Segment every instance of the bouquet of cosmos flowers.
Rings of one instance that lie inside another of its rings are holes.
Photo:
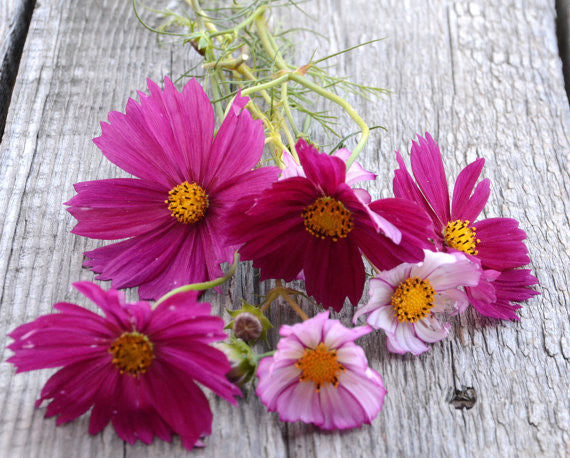
[[[127,101],[125,113],[111,112],[95,143],[106,158],[133,177],[75,183],[76,195],[64,205],[77,221],[73,233],[87,238],[115,241],[85,253],[85,265],[112,286],[108,291],[91,282],[75,283],[75,288],[100,309],[101,314],[65,301],[54,305],[57,311],[12,330],[11,361],[19,372],[48,368],[60,368],[47,382],[36,405],[49,400],[46,417],[57,416],[57,425],[73,420],[91,409],[89,432],[94,435],[111,423],[124,441],[151,443],[155,435],[168,442],[177,433],[188,450],[201,445],[212,428],[212,412],[199,383],[233,404],[252,383],[261,402],[283,421],[312,423],[323,429],[355,428],[376,418],[387,393],[380,374],[370,367],[365,353],[355,340],[382,329],[389,352],[418,355],[448,336],[451,320],[472,306],[479,315],[504,320],[518,320],[519,303],[535,295],[536,278],[524,266],[529,263],[523,230],[513,218],[479,218],[490,194],[490,179],[479,180],[484,164],[483,157],[467,165],[455,179],[451,201],[441,151],[428,132],[413,141],[410,154],[411,173],[399,152],[393,183],[393,198],[375,199],[357,184],[377,178],[357,161],[371,130],[350,104],[329,89],[335,84],[356,94],[373,95],[383,91],[329,76],[314,59],[302,66],[289,65],[266,22],[271,0],[235,7],[231,16],[213,19],[214,11],[204,12],[196,0],[188,1],[195,16],[170,14],[160,33],[180,34],[203,58],[208,92],[192,77],[178,90],[167,76],[162,87],[148,80],[148,92]],[[260,304],[229,311],[231,322],[211,314],[211,305],[200,301],[200,292],[220,285],[233,275],[240,260],[251,260],[263,279],[276,281]],[[358,125],[361,138],[351,152],[341,144],[330,152],[315,145],[306,133],[311,120],[327,128],[327,117],[309,110],[314,97],[323,97],[339,105]],[[294,324],[271,323],[266,312],[278,297],[295,310],[302,321]],[[277,348],[260,354],[255,347],[275,324],[280,326]],[[344,308],[353,310],[353,328],[330,317],[330,308],[337,312]],[[139,302],[127,303],[120,289],[138,287]],[[304,114],[306,123],[299,129],[297,121]],[[297,303],[299,297],[307,298],[304,309]]]

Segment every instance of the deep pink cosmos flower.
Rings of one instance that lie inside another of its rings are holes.
[[[278,411],[281,421],[312,423],[324,429],[344,429],[357,427],[365,423],[370,424],[381,410],[386,392],[380,375],[369,367],[364,351],[354,343],[356,339],[371,332],[371,327],[365,326],[348,329],[337,320],[330,320],[328,311],[319,314],[313,318],[293,326],[283,325],[280,330],[281,339],[273,356],[261,360],[257,373],[259,379],[257,394],[270,411]]]
[[[529,263],[528,251],[523,241],[526,237],[525,232],[519,228],[516,220],[508,218],[490,218],[475,222],[487,202],[490,191],[490,179],[484,179],[475,186],[484,164],[484,159],[478,159],[463,169],[457,177],[450,206],[449,193],[440,151],[436,143],[427,132],[425,138],[418,136],[418,143],[412,141],[411,164],[416,184],[409,173],[400,154],[396,152],[399,169],[395,171],[394,184],[394,193],[396,197],[408,199],[419,204],[432,219],[435,231],[433,236],[437,249],[447,251],[459,250],[465,253],[475,262],[480,263],[484,271],[478,286],[466,289],[471,303],[480,314],[501,319],[519,319],[515,312],[520,306],[512,303],[527,299],[538,293],[529,287],[539,282],[527,269],[516,269]]]
[[[104,313],[105,317],[74,304],[58,303],[53,306],[61,312],[41,316],[34,321],[20,326],[9,335],[15,340],[9,347],[15,353],[8,361],[14,364],[19,372],[48,368],[61,367],[47,382],[36,405],[40,405],[43,400],[50,400],[45,417],[57,416],[57,425],[76,419],[92,407],[89,431],[92,435],[98,433],[111,421],[119,437],[132,444],[138,439],[147,444],[156,436],[170,442],[172,432],[181,436],[183,446],[190,450],[202,436],[211,434],[212,415],[207,399],[195,382],[199,382],[233,404],[240,390],[226,379],[230,366],[224,353],[212,347],[209,343],[225,339],[223,320],[210,315],[210,303],[196,303],[196,292],[175,294],[154,309],[146,302],[125,304],[123,294],[113,289],[106,291],[89,282],[74,283],[75,288],[95,303]]]
[[[468,297],[459,287],[478,285],[481,268],[460,252],[446,253],[425,250],[425,257],[422,262],[415,264],[404,263],[391,270],[378,273],[370,281],[370,298],[368,303],[358,309],[353,318],[355,323],[359,316],[367,314],[367,323],[375,329],[383,329],[387,337],[387,347],[389,351],[402,354],[409,352],[418,355],[430,349],[425,344],[439,341],[448,336],[450,324],[439,319],[464,311],[468,305]]]
[[[325,306],[340,311],[347,296],[355,307],[362,294],[365,278],[362,253],[379,269],[391,268],[403,262],[415,262],[423,258],[422,248],[430,245],[427,238],[430,221],[416,205],[403,199],[382,199],[368,205],[346,182],[346,166],[342,159],[324,154],[300,139],[296,147],[303,169],[303,176],[295,176],[280,180],[253,199],[245,199],[235,206],[228,223],[229,242],[242,245],[239,250],[243,259],[253,259],[253,266],[261,268],[261,279],[278,278],[291,282],[303,269],[307,293]]]
[[[253,121],[248,111],[244,109],[248,99],[238,95],[214,138],[215,123],[212,107],[205,93],[195,80],[190,80],[179,93],[170,80],[166,77],[164,92],[152,81],[148,81],[150,96],[139,92],[140,104],[131,99],[127,102],[126,113],[110,112],[109,123],[102,123],[102,135],[94,140],[108,160],[138,178],[119,178],[78,183],[74,186],[78,194],[67,203],[69,212],[79,221],[72,232],[87,237],[108,240],[128,239],[84,253],[90,259],[84,264],[100,274],[97,279],[112,280],[113,288],[139,287],[139,297],[146,299],[156,299],[172,289],[185,284],[204,281],[221,276],[220,263],[231,261],[234,249],[223,244],[220,234],[226,223],[226,211],[237,200],[258,192],[277,178],[279,170],[273,166],[253,170],[261,156],[264,144],[264,134],[261,120]]]

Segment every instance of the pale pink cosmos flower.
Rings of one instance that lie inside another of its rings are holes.
[[[282,421],[312,423],[326,430],[353,428],[372,421],[381,410],[386,392],[380,375],[368,366],[367,359],[362,348],[354,344],[354,340],[373,331],[369,326],[362,326],[351,329],[346,328],[337,320],[329,319],[329,312],[325,311],[306,321],[291,326],[285,325],[280,328],[281,339],[273,356],[261,360],[257,373],[259,379],[257,394],[270,411],[277,411]]]
[[[438,318],[462,312],[467,308],[469,302],[465,292],[458,288],[465,286],[474,286],[478,284],[482,269],[460,252],[448,253],[426,251],[424,261],[416,264],[404,263],[391,270],[380,272],[370,280],[370,298],[368,304],[359,308],[353,318],[354,323],[361,315],[367,315],[367,323],[375,329],[383,329],[387,337],[387,347],[389,351],[402,354],[409,352],[418,355],[430,349],[426,344],[440,341],[448,336],[450,325],[447,321],[441,322]]]

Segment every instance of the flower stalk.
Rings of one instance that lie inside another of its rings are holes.
[[[234,255],[234,259],[233,263],[227,273],[223,276],[213,280],[209,281],[190,284],[184,285],[169,292],[160,298],[154,305],[154,308],[169,298],[175,295],[183,292],[192,291],[201,291],[213,288],[221,285],[230,279],[234,274],[238,265],[240,257],[238,252],[236,251]]]

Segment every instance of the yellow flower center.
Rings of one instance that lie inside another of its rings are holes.
[[[477,255],[476,245],[481,241],[476,238],[476,231],[475,227],[469,227],[470,222],[467,220],[455,220],[447,224],[444,230],[444,236],[446,244],[451,247],[472,255]]]
[[[203,188],[197,184],[185,181],[169,191],[169,198],[164,202],[167,203],[172,216],[176,218],[179,222],[186,224],[199,222],[204,216],[209,205],[208,196]]]
[[[126,373],[133,376],[137,376],[142,373],[145,373],[148,368],[151,364],[154,358],[153,346],[146,336],[135,332],[125,332],[113,342],[109,350],[113,356],[112,363],[120,370],[121,374]]]
[[[329,237],[336,242],[340,238],[346,238],[353,228],[353,218],[351,212],[347,210],[341,202],[333,198],[326,196],[317,199],[312,205],[305,207],[302,213],[306,230],[314,236],[323,239]]]
[[[416,277],[411,277],[400,283],[393,294],[391,303],[395,310],[399,322],[415,322],[429,314],[431,309],[434,305],[433,301],[435,292],[429,281],[426,279],[423,280]]]
[[[305,349],[302,357],[295,362],[295,367],[302,371],[298,379],[302,382],[311,381],[315,384],[317,393],[319,392],[321,385],[325,383],[330,383],[336,388],[339,382],[338,377],[345,369],[337,360],[336,350],[331,350],[322,342],[314,349]]]

